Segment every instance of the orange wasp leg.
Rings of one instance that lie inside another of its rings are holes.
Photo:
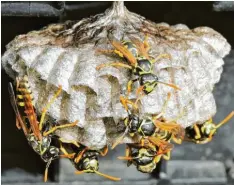
[[[59,138],[59,140],[63,143],[69,143],[73,144],[78,147],[80,147],[80,146],[77,141],[73,140],[75,141],[71,140],[67,140],[63,138]]]
[[[181,144],[182,142],[182,140],[174,137],[172,137],[173,141],[178,144]]]
[[[128,81],[127,86],[127,95],[128,97],[131,91],[132,91],[132,87],[133,83],[137,82],[138,81],[138,77],[137,79],[131,80]]]
[[[75,163],[79,163],[79,161],[80,161],[82,157],[86,150],[87,152],[88,148],[89,147],[87,147],[83,149],[75,159],[75,161],[74,159]]]
[[[155,156],[153,161],[155,162],[153,163],[158,163],[160,161],[161,157],[161,155],[157,155]]]
[[[121,62],[115,61],[117,62],[112,62],[98,65],[96,68],[96,70],[100,70],[102,68],[109,66],[117,67],[121,67],[131,69],[133,68],[129,65],[127,64],[125,64]]]
[[[127,144],[126,147],[125,152],[125,156],[119,156],[118,159],[123,160],[132,160],[132,157],[130,155],[130,148]]]
[[[60,150],[65,154],[59,156],[65,158],[73,159],[76,153],[72,153],[70,155],[62,145],[61,143],[60,146]]]
[[[146,34],[146,35],[143,42],[144,46],[144,47],[147,53],[150,49],[150,46],[148,42],[148,37],[149,39],[148,34]]]
[[[128,99],[122,96],[120,96],[120,101],[121,103],[124,107],[127,112],[128,110],[128,105],[126,104],[130,104],[134,109],[138,109],[137,105]]]
[[[163,158],[166,160],[170,160],[171,154],[171,152],[169,150],[167,153],[163,155]]]
[[[106,155],[108,152],[108,147],[106,145],[103,150],[104,151],[100,151],[101,156],[106,156]]]
[[[194,129],[196,136],[195,134],[195,139],[200,139],[201,137],[200,131],[197,125],[198,124],[195,124],[193,125]]]
[[[45,117],[47,111],[51,105],[56,99],[58,97],[62,90],[62,86],[59,86],[59,87],[58,91],[54,94],[52,98],[47,104],[45,107],[46,108],[43,108],[41,117],[39,125],[39,130],[42,130],[42,128]]]

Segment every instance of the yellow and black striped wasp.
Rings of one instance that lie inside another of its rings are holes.
[[[136,104],[130,100],[121,96],[120,100],[123,106],[128,113],[128,117],[124,118],[124,122],[126,129],[123,135],[119,137],[116,141],[112,146],[112,148],[116,147],[123,139],[126,134],[128,134],[133,137],[137,133],[141,138],[140,143],[134,145],[144,146],[148,146],[152,148],[157,148],[157,152],[162,154],[166,153],[168,155],[164,155],[164,159],[170,159],[170,152],[173,148],[173,145],[170,143],[172,139],[176,144],[181,144],[184,137],[185,131],[183,127],[176,123],[176,121],[179,117],[171,121],[167,121],[161,117],[163,115],[171,94],[169,92],[167,98],[163,106],[161,113],[155,116],[143,118],[144,119],[140,118],[138,114],[132,112],[137,109]],[[131,105],[133,109],[132,111],[129,111],[129,106],[127,105]]]
[[[100,155],[103,156],[105,156],[106,155],[108,151],[108,147],[107,146],[105,147],[101,150],[92,150],[87,147],[83,146],[80,146],[79,148],[73,145],[69,144],[64,144],[64,142],[60,148],[61,150],[65,155],[65,156],[69,156],[70,159],[77,170],[75,173],[75,174],[92,173],[96,173],[96,174],[104,177],[114,181],[118,181],[122,179],[120,178],[114,177],[100,172],[99,169],[99,161],[98,159]]]
[[[218,128],[219,128],[229,121],[234,115],[234,111],[231,112],[231,113],[218,124],[216,126],[215,122],[214,124],[212,118],[205,122],[206,123],[200,124],[195,124],[191,126],[186,128],[186,136],[185,140],[193,142],[197,144],[205,144],[211,141]]]
[[[137,168],[138,171],[145,173],[150,173],[156,168],[157,164],[160,160],[160,156],[158,154],[157,148],[150,148],[139,146],[134,145],[136,144],[126,144],[126,149],[125,156],[121,156],[117,158],[121,160],[126,160],[128,161],[127,165],[128,167],[132,164],[134,164]]]
[[[131,91],[133,83],[138,82],[139,82],[140,86],[137,90],[137,95],[141,94],[142,95],[151,93],[154,90],[158,83],[161,83],[165,85],[169,86],[177,90],[180,90],[180,88],[173,84],[166,83],[159,80],[157,75],[153,73],[153,64],[162,58],[165,58],[169,59],[171,58],[169,54],[161,54],[155,58],[149,56],[148,52],[150,48],[149,44],[148,43],[148,35],[143,42],[135,38],[131,38],[130,41],[122,41],[122,42],[114,40],[111,43],[114,48],[113,50],[100,50],[102,49],[97,50],[98,52],[103,53],[114,53],[118,55],[120,57],[126,59],[126,61],[130,64],[126,64],[121,61],[122,62],[113,62],[105,64],[102,64],[96,67],[97,71],[104,67],[110,66],[127,68],[131,70],[133,74],[137,76],[137,78],[128,82],[127,87],[128,95]]]
[[[52,137],[51,133],[53,133],[57,129],[68,127],[72,127],[77,125],[77,120],[73,123],[66,124],[52,127],[48,124],[44,124],[46,111],[59,95],[62,89],[60,85],[58,90],[47,104],[43,110],[41,117],[39,122],[35,111],[32,94],[28,81],[28,76],[23,77],[18,77],[16,80],[16,87],[17,95],[15,95],[12,83],[9,83],[8,89],[9,89],[11,103],[16,115],[16,125],[18,129],[22,129],[27,139],[29,144],[33,149],[37,153],[41,156],[42,160],[47,163],[44,177],[44,181],[47,181],[48,174],[48,170],[49,166],[53,160],[59,158],[59,148],[55,147],[56,146],[51,146]],[[19,111],[21,107],[22,111]],[[64,154],[63,157],[67,157]]]

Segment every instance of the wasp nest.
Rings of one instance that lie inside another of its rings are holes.
[[[99,72],[95,68],[100,64],[121,59],[113,55],[97,54],[96,49],[111,49],[111,40],[128,40],[131,36],[143,41],[146,34],[149,36],[150,56],[156,57],[160,54],[166,53],[170,55],[171,59],[162,59],[154,64],[154,71],[161,81],[175,84],[180,87],[182,91],[177,91],[160,83],[155,90],[141,100],[140,113],[146,115],[159,113],[169,91],[172,95],[164,116],[167,119],[175,118],[181,111],[185,110],[183,115],[178,121],[184,128],[195,123],[201,123],[215,114],[216,110],[215,101],[212,92],[215,83],[219,82],[222,71],[223,57],[229,53],[230,46],[222,35],[208,27],[200,27],[190,30],[186,25],[180,24],[172,26],[165,23],[156,24],[147,20],[143,17],[127,10],[121,2],[114,2],[113,7],[102,14],[76,21],[70,21],[60,24],[54,24],[37,31],[32,31],[24,35],[17,36],[14,40],[7,45],[7,50],[2,58],[2,66],[14,80],[16,76],[28,75],[30,83],[36,104],[36,108],[39,113],[56,90],[58,86],[62,85],[63,92],[51,107],[48,112],[49,117],[57,121],[73,122],[74,120],[80,120],[76,128],[69,128],[57,131],[56,134],[68,139],[75,140],[94,149],[101,149],[109,142],[113,141],[121,131],[119,121],[127,115],[119,100],[119,95],[125,94],[127,81],[132,78],[131,74],[128,69],[109,67],[102,68]],[[135,97],[135,90],[132,91],[131,99]],[[131,138],[125,138],[125,142],[131,142]]]

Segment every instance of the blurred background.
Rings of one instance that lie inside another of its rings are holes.
[[[210,184],[214,185],[223,184],[234,185],[234,118],[228,124],[221,128],[215,136],[212,142],[205,145],[197,145],[190,143],[185,143],[175,146],[170,161],[162,163],[153,174],[143,174],[137,171],[134,166],[127,168],[123,161],[116,160],[116,157],[124,154],[124,146],[118,146],[115,150],[110,152],[105,158],[100,160],[100,171],[115,176],[122,177],[123,180],[119,182],[111,182],[95,175],[86,174],[84,175],[74,175],[75,170],[68,160],[56,160],[50,168],[49,179],[49,183],[57,183],[66,184],[77,183],[86,185],[89,184],[153,184],[188,184]],[[37,30],[51,23],[61,22],[67,20],[79,20],[83,18],[103,12],[111,6],[112,2],[2,2],[1,7],[2,13],[1,15],[2,21],[1,25],[2,37],[1,49],[2,55],[5,51],[5,45],[11,41],[16,36],[20,34],[24,34],[32,30]],[[190,29],[201,26],[207,26],[212,28],[222,34],[228,41],[234,47],[234,2],[229,2],[125,2],[125,6],[131,11],[141,15],[156,23],[165,22],[171,25],[180,23],[186,24]],[[45,165],[38,155],[30,148],[22,132],[17,130],[15,123],[15,116],[10,103],[7,86],[10,79],[2,69],[1,73],[2,93],[2,141],[2,184],[42,184],[43,176]],[[215,86],[214,93],[217,105],[217,113],[213,119],[217,123],[234,109],[234,50],[225,58],[225,63],[223,73],[220,82]]]

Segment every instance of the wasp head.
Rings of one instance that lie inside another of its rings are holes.
[[[144,74],[140,76],[140,85],[145,87],[143,89],[143,90],[145,94],[148,94],[152,92],[155,88],[157,86],[158,78],[155,74],[151,73],[147,74]]]

